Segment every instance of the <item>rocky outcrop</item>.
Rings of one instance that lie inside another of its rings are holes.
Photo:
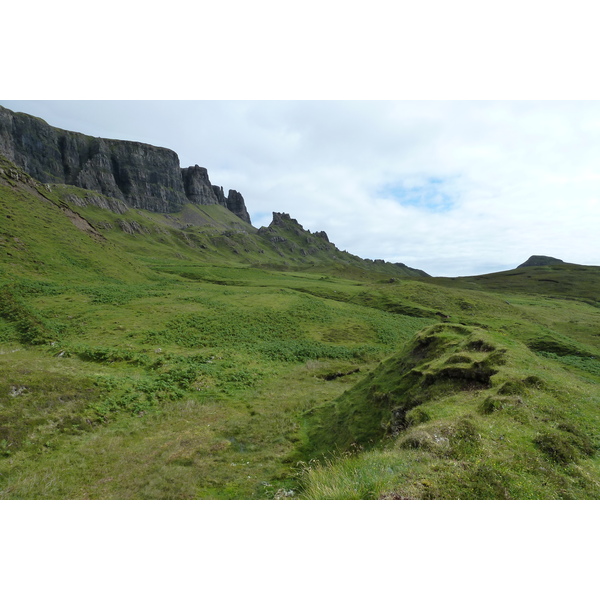
[[[89,192],[83,197],[73,194],[66,194],[65,199],[72,204],[79,207],[96,206],[105,210],[118,214],[124,214],[130,209],[124,202],[110,197],[100,195],[90,192]]]
[[[212,185],[209,179],[207,169],[196,165],[195,166],[181,169],[185,192],[189,201],[196,204],[209,205],[218,204],[225,207],[241,219],[250,224],[251,220],[242,195],[235,190],[229,190],[229,195],[225,197],[223,189],[221,186]]]
[[[250,217],[246,208],[244,200],[243,195],[235,190],[230,190],[226,202],[226,206],[230,211],[236,215],[245,222],[250,223]]]
[[[217,199],[217,203],[221,205],[226,206],[226,199],[224,194],[223,187],[221,186],[212,185],[212,188],[216,198]]]
[[[207,205],[220,204],[225,205],[225,202],[220,200],[217,195],[209,179],[207,169],[196,165],[195,166],[181,169],[185,193],[190,202],[197,204]]]
[[[304,231],[303,227],[299,224],[297,220],[290,217],[291,216],[287,213],[272,212],[272,221],[269,227],[271,228],[275,227],[294,228],[298,228]]]
[[[99,192],[105,196],[125,202],[126,206],[164,213],[178,211],[185,203],[206,204],[220,204],[250,224],[250,220],[242,195],[231,189],[228,198],[224,197],[222,189],[212,185],[206,170],[198,165],[181,170],[177,154],[171,150],[137,142],[104,139],[59,129],[51,126],[41,119],[21,113],[15,113],[0,106],[0,153],[43,183],[64,183]]]
[[[120,228],[126,233],[133,235],[138,234],[148,233],[147,229],[139,224],[135,221],[131,221],[119,220],[117,223]]]
[[[374,268],[379,272],[391,275],[429,277],[424,271],[413,269],[400,263],[389,263],[382,259],[364,259],[350,254],[344,250],[340,250],[330,241],[326,232],[320,231],[312,233],[304,228],[299,222],[287,213],[273,212],[273,218],[268,227],[260,227],[256,233],[269,242],[273,250],[281,256],[290,256],[290,254],[299,254],[305,264],[315,264],[315,261],[324,261],[330,264],[335,264],[340,268]]]

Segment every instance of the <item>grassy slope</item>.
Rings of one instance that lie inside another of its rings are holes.
[[[11,165],[0,164],[0,214],[0,491],[0,498],[274,498],[302,490],[306,497],[598,497],[596,450],[599,316],[594,283],[598,271],[564,268],[549,277],[582,294],[552,294],[545,288],[512,286],[521,276],[472,281],[401,278],[391,265],[368,265],[326,245],[309,255],[298,252],[308,233],[295,229],[274,232],[289,244],[274,243],[220,207],[186,207],[180,215],[158,215],[138,210],[115,214],[85,203],[86,192],[63,186],[43,187],[20,173],[18,181],[7,174]],[[297,459],[307,460],[330,453],[329,462],[314,463],[298,477]],[[485,372],[487,363],[494,375],[456,377],[448,374]],[[429,335],[434,354],[417,350]]]
[[[534,267],[528,267],[485,275],[456,278],[436,278],[435,281],[441,285],[466,289],[489,291],[501,291],[504,295],[513,292],[517,294],[538,295],[579,300],[583,299],[597,306],[600,301],[600,268],[593,266],[575,265],[566,263]]]

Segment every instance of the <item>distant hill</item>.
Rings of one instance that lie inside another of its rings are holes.
[[[544,256],[540,255],[532,255],[528,260],[517,267],[517,268],[546,266],[558,264],[564,264],[564,261],[551,257]]]
[[[530,266],[526,268],[517,268],[512,270],[475,276],[447,278],[433,278],[433,282],[448,287],[485,291],[494,291],[506,293],[519,293],[538,294],[553,297],[585,300],[599,306],[600,300],[600,266],[586,266],[560,262],[542,266]]]

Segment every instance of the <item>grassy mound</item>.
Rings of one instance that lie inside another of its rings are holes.
[[[409,424],[429,419],[427,409],[422,407],[433,399],[456,393],[492,388],[491,379],[505,361],[506,348],[496,348],[484,331],[460,325],[438,324],[426,329],[417,335],[406,349],[384,362],[354,388],[332,402],[314,409],[307,415],[306,444],[302,451],[306,460],[330,453],[335,449],[343,452],[354,446],[369,446],[386,436],[404,430]]]
[[[384,363],[368,377],[335,401],[313,409],[307,419],[306,468],[302,476],[305,498],[489,499],[560,498],[598,498],[600,466],[596,451],[600,442],[597,387],[531,352],[526,346],[504,340],[501,336],[474,328],[440,324],[422,331],[405,350]],[[356,453],[356,448],[372,446],[371,450]]]

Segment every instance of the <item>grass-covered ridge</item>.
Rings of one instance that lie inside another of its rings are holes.
[[[131,209],[116,200],[68,186],[41,184],[0,158],[0,498],[598,498],[598,385],[600,381],[599,268],[560,264],[474,278],[432,279],[390,263],[365,261],[338,250],[324,235],[307,232],[286,214],[275,217],[271,227],[258,231],[220,206],[185,206],[179,213],[161,214]]]
[[[364,380],[336,400],[309,412],[307,459],[320,455],[325,460],[309,462],[303,476],[305,498],[341,498],[468,499],[597,498],[600,492],[597,451],[600,444],[597,381],[588,380],[550,365],[523,345],[479,328],[440,324],[421,331],[403,351],[384,362]],[[376,448],[357,453],[352,450],[371,447],[383,440]],[[340,444],[336,452],[331,452],[336,441]]]

